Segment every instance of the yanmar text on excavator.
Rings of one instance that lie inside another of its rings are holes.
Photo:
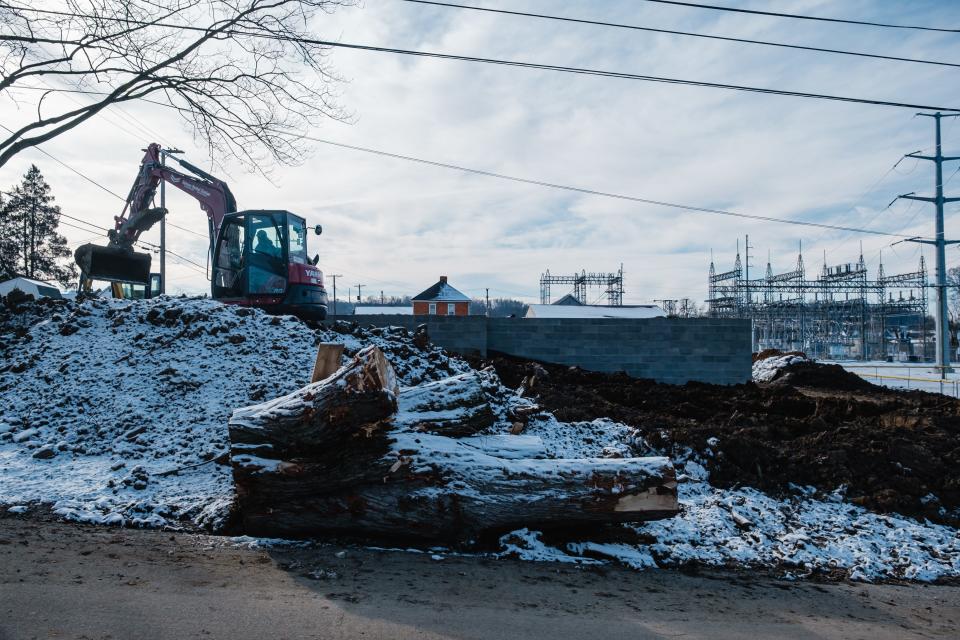
[[[261,308],[271,313],[292,314],[307,320],[324,320],[327,312],[327,296],[322,273],[316,266],[320,256],[308,257],[306,222],[303,218],[285,210],[255,210],[237,211],[236,201],[227,184],[186,161],[168,155],[193,176],[177,171],[161,162],[161,146],[153,142],[147,149],[138,174],[121,215],[115,217],[115,228],[108,233],[108,246],[86,244],[76,249],[75,258],[81,270],[81,289],[89,289],[90,281],[97,280],[150,286],[150,254],[133,251],[139,236],[163,218],[167,210],[151,206],[161,179],[195,198],[207,215],[212,269],[211,294],[213,298],[228,303]],[[318,225],[314,229],[318,236],[322,228]]]

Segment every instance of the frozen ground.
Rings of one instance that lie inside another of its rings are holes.
[[[315,332],[293,318],[273,317],[200,299],[163,298],[150,302],[104,300],[39,308],[2,319],[0,330],[4,358],[0,376],[0,504],[21,513],[43,502],[64,518],[97,523],[156,527],[199,526],[214,529],[225,519],[233,499],[229,468],[217,462],[227,450],[226,420],[233,409],[293,391],[307,382],[318,341],[342,341],[350,354],[369,343],[381,345],[401,379],[401,421],[417,411],[403,397],[416,398],[415,386],[444,380],[453,394],[468,365],[432,347],[422,351],[403,330],[366,330],[353,333]],[[903,579],[926,581],[960,576],[960,543],[955,529],[898,517],[878,515],[844,502],[842,490],[825,497],[798,486],[791,496],[773,497],[745,487],[722,491],[711,486],[701,458],[688,451],[676,456],[683,512],[673,519],[599,533],[596,539],[557,540],[555,535],[520,529],[502,538],[500,555],[578,563],[615,562],[639,569],[693,564],[776,569],[791,577],[826,574],[862,580]],[[509,425],[501,419],[481,443],[490,456],[510,462],[512,437],[524,451],[535,445],[543,457],[612,458],[663,454],[648,445],[632,427],[605,419],[564,424],[545,412],[532,420],[523,436],[505,435]],[[487,371],[484,387],[498,413],[516,398]],[[723,442],[712,438],[711,447],[722,452]]]

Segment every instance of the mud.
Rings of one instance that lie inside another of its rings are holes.
[[[771,383],[722,386],[694,383],[677,386],[615,374],[588,372],[577,368],[524,361],[496,355],[475,365],[492,364],[507,386],[520,387],[527,380],[527,394],[536,397],[540,405],[565,422],[606,417],[631,425],[653,446],[671,454],[689,447],[703,455],[715,486],[751,486],[772,493],[797,491],[811,485],[824,494],[839,490],[850,501],[879,512],[894,512],[960,526],[960,401],[939,394],[893,390],[875,386],[833,364],[799,363],[785,369]]]

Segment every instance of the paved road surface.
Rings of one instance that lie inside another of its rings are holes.
[[[216,538],[163,532],[109,529],[0,516],[0,640],[36,638],[87,639],[245,639],[380,638],[392,640],[446,638],[560,639],[689,638],[863,638],[960,637],[960,587],[793,583],[752,575],[716,573],[688,575],[675,571],[638,572],[614,567],[591,569],[562,565],[448,556],[438,562],[429,555],[329,546],[268,551],[233,547]]]

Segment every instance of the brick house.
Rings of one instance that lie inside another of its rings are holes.
[[[470,298],[451,286],[448,282],[446,276],[441,276],[438,282],[412,299],[414,315],[446,315],[465,316],[469,315]]]

